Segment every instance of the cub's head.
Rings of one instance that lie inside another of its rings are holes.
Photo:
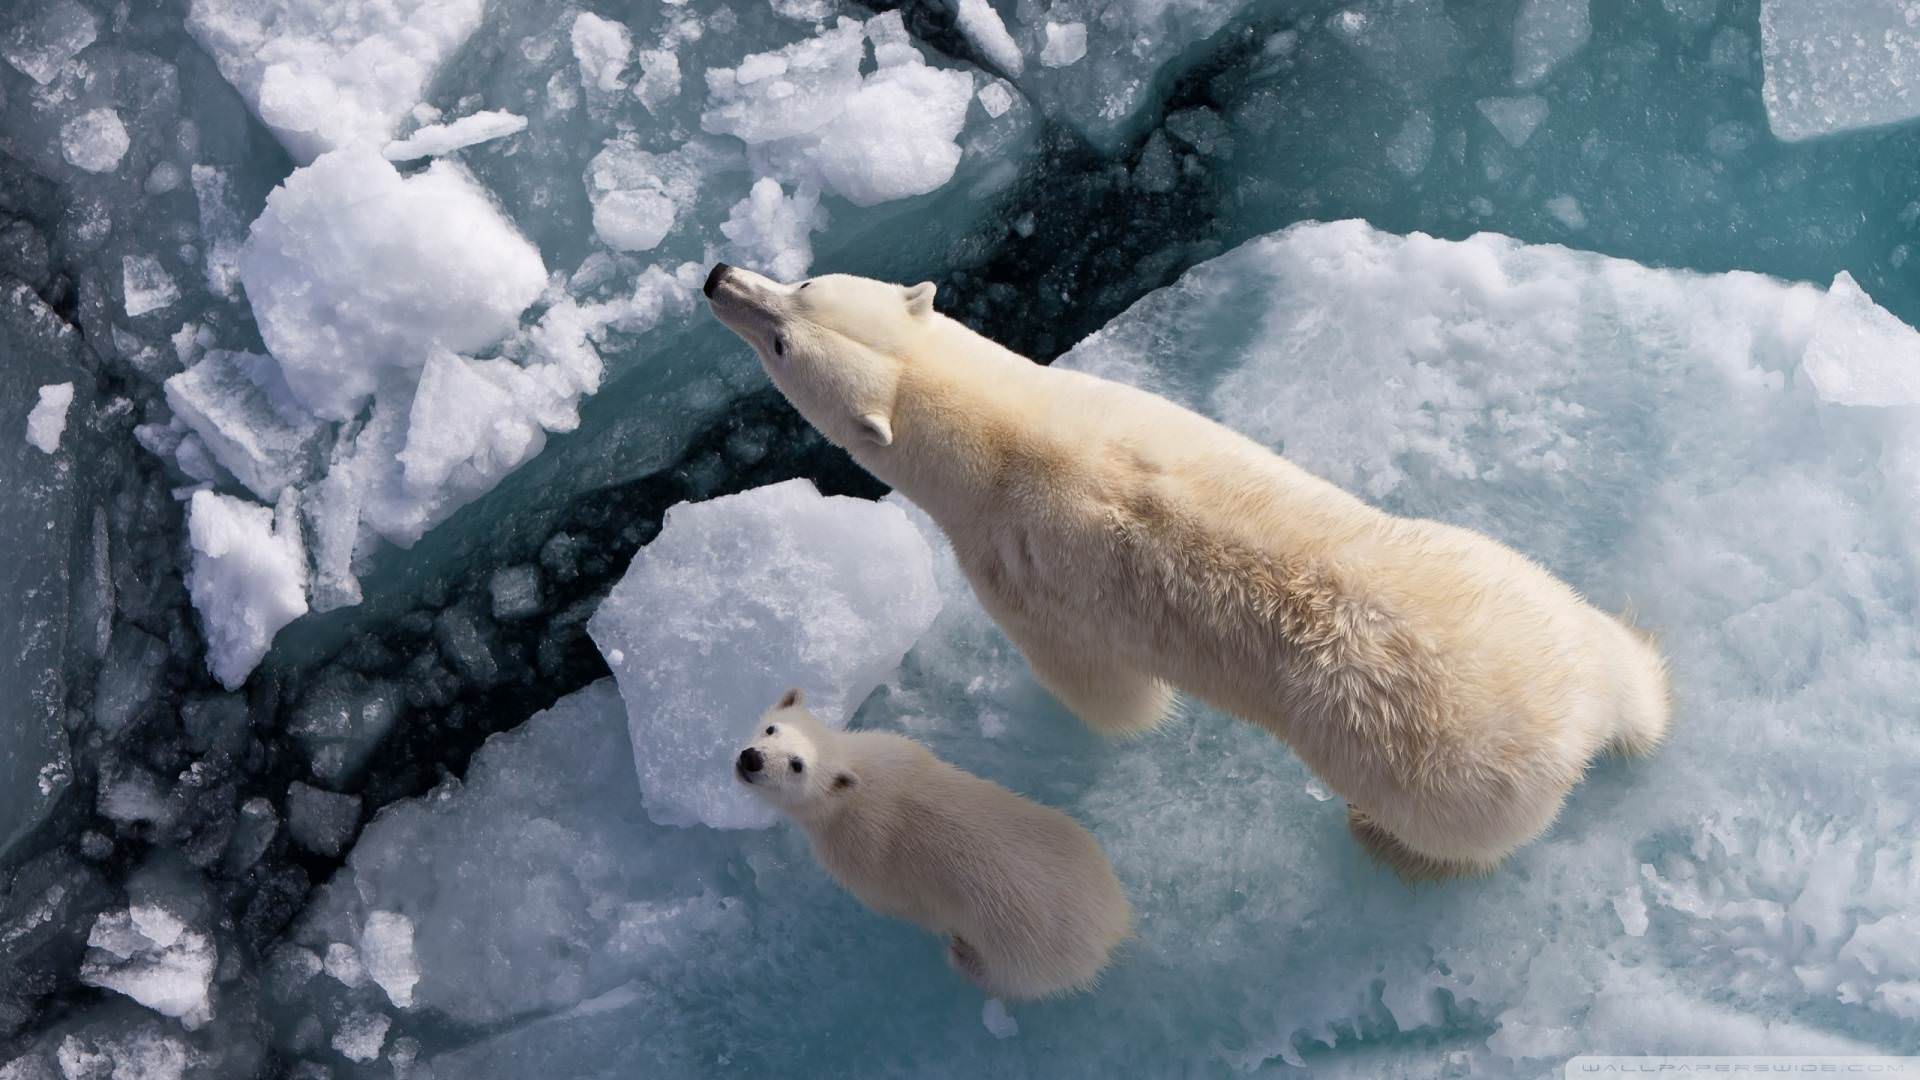
[[[827,275],[788,285],[722,262],[713,268],[703,288],[714,314],[753,348],[775,384],[807,420],[838,445],[855,450],[890,446],[894,440],[892,413],[901,368],[923,337],[933,313],[934,284],[901,286],[850,275]]]
[[[804,706],[801,690],[791,688],[761,719],[749,744],[741,750],[734,764],[735,777],[758,795],[789,814],[804,815],[817,811],[854,788],[858,781],[853,772],[832,759],[833,735]]]

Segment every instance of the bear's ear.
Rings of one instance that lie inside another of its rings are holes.
[[[804,699],[803,691],[797,687],[788,689],[777,702],[775,708],[789,708],[800,704]]]
[[[923,316],[932,310],[936,288],[933,283],[924,281],[905,289],[905,297],[909,313],[915,316]]]
[[[890,446],[893,440],[893,434],[890,422],[884,415],[876,412],[862,414],[857,420],[863,434],[879,446]]]
[[[858,778],[853,772],[842,770],[836,773],[831,784],[831,790],[835,793],[844,793],[858,784]]]

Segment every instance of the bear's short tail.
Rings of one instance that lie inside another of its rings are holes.
[[[1630,608],[1620,616],[1609,620],[1616,629],[1621,646],[1615,652],[1614,676],[1616,688],[1616,727],[1608,742],[1609,749],[1630,756],[1648,756],[1666,740],[1671,722],[1670,684],[1666,664],[1654,634],[1635,625]]]

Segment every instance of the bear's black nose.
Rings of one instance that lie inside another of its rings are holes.
[[[749,747],[741,752],[738,759],[738,767],[744,773],[755,773],[762,770],[764,763],[764,758],[760,751]]]
[[[706,297],[711,298],[716,288],[732,268],[727,264],[721,262],[714,265],[703,285],[703,293]]]

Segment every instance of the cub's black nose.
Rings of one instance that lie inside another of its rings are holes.
[[[703,285],[703,293],[706,297],[711,298],[716,288],[732,268],[727,264],[721,262],[714,265]]]
[[[737,764],[739,769],[744,773],[757,773],[763,768],[764,762],[763,755],[757,749],[747,748],[740,753]]]

